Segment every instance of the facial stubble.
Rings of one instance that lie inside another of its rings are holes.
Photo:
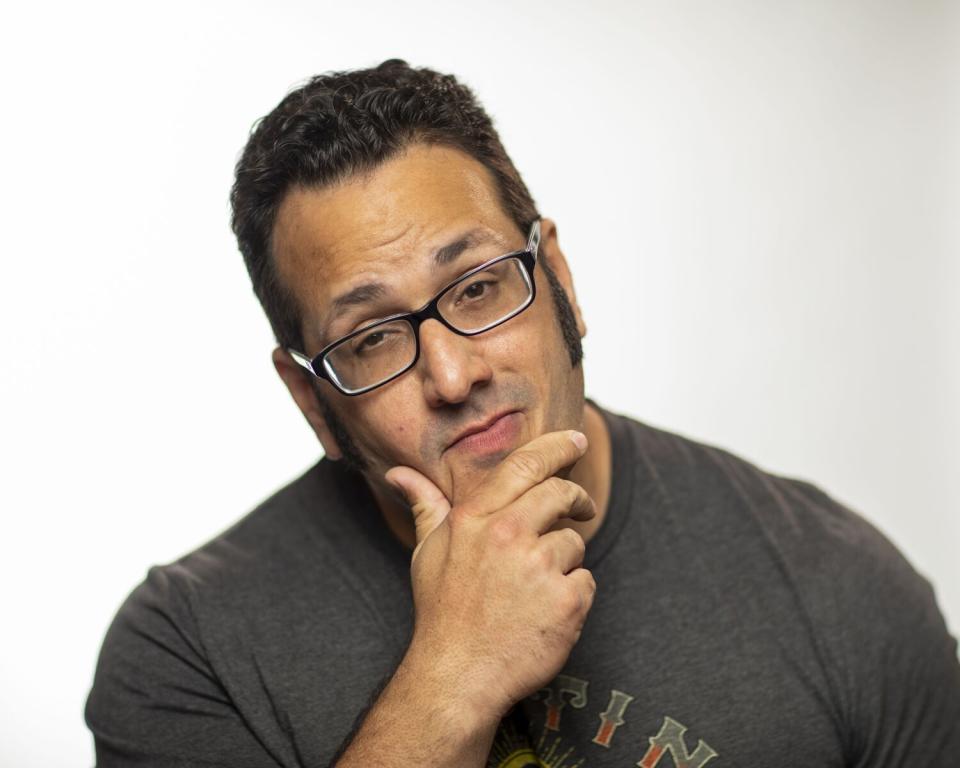
[[[319,379],[311,377],[323,416],[341,452],[343,465],[350,470],[362,474],[370,469],[370,462],[363,454],[345,423],[330,405]],[[546,276],[554,306],[556,319],[564,344],[567,349],[572,367],[582,364],[583,353],[581,340],[572,306],[563,287],[550,267],[544,263],[543,270]]]

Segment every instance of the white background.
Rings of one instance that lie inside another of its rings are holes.
[[[3,112],[0,140],[2,390],[0,764],[12,766],[90,765],[94,755],[81,715],[103,633],[123,598],[153,563],[169,561],[206,540],[316,460],[318,447],[270,366],[271,339],[228,227],[228,194],[234,162],[252,123],[300,79],[323,70],[371,65],[395,56],[456,73],[477,90],[543,211],[556,219],[590,329],[586,342],[587,393],[609,408],[733,451],[769,470],[813,481],[883,529],[933,583],[952,630],[960,630],[960,308],[960,4],[947,2],[554,2],[534,3],[247,3],[37,3],[5,16],[0,36]]]

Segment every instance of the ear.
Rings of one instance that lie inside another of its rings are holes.
[[[332,460],[338,460],[343,456],[340,448],[323,416],[317,394],[312,383],[308,378],[311,374],[303,369],[284,349],[278,347],[271,353],[274,367],[320,442],[327,457]]]
[[[576,299],[572,278],[566,259],[559,245],[556,223],[551,219],[544,217],[541,221],[541,233],[540,254],[546,259],[564,290],[573,309],[579,333],[582,339],[586,334],[587,328],[580,309]]]

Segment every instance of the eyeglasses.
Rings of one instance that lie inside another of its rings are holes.
[[[535,298],[534,272],[540,240],[540,220],[534,220],[525,249],[503,255],[470,270],[445,287],[422,308],[413,312],[393,315],[365,326],[327,345],[312,359],[292,348],[286,349],[298,363],[317,377],[328,380],[341,393],[352,396],[368,392],[393,380],[414,366],[420,355],[419,326],[428,319],[436,319],[451,331],[463,336],[474,336],[492,329],[521,313]]]

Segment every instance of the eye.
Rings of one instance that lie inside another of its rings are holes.
[[[389,329],[377,329],[365,334],[362,334],[353,340],[352,349],[355,354],[362,354],[374,351],[389,344],[397,335],[396,331]]]
[[[469,299],[475,299],[483,296],[486,291],[490,281],[479,281],[469,284],[463,291],[462,296]]]
[[[463,284],[463,286],[456,292],[455,305],[476,305],[485,303],[496,295],[499,280],[488,273],[484,275],[484,279],[476,278]]]
[[[377,331],[366,335],[362,337],[358,346],[361,348],[371,348],[376,346],[383,341],[385,333],[381,331]]]

